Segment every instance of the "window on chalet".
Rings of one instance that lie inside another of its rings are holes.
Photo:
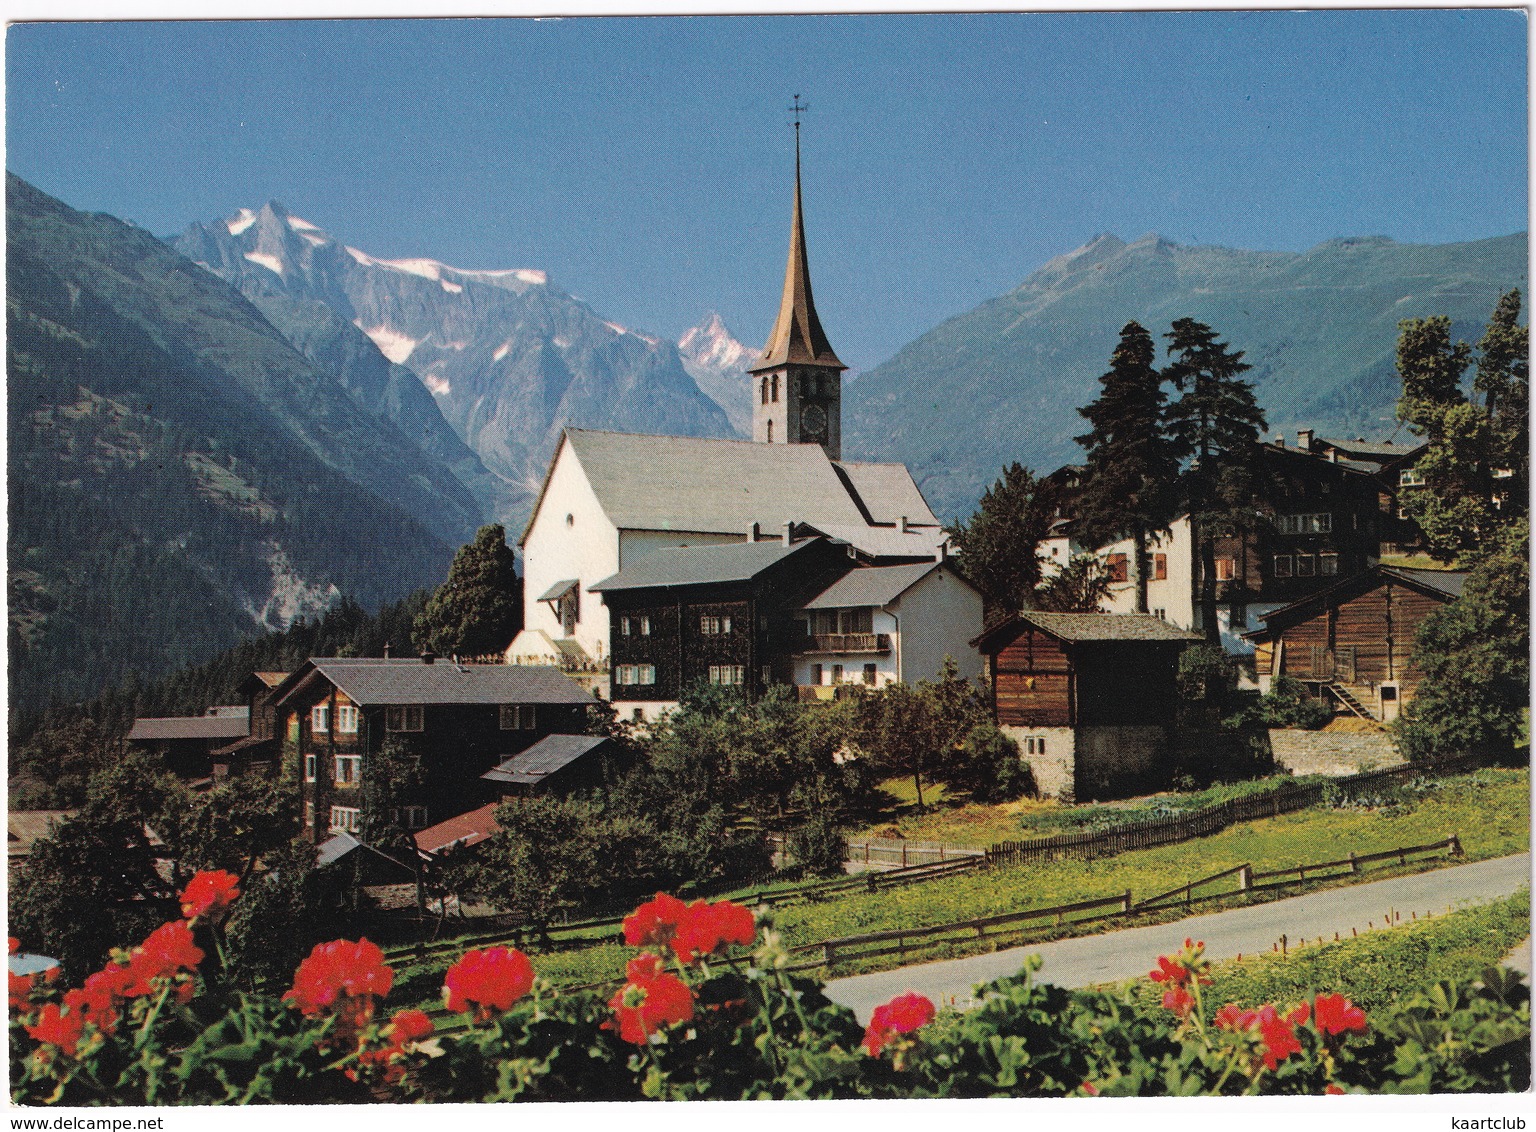
[[[529,730],[537,728],[535,705],[525,705],[503,704],[500,708],[500,730]]]
[[[1297,513],[1277,516],[1277,529],[1283,534],[1304,534],[1331,533],[1333,528],[1331,513]]]
[[[818,663],[811,666],[811,684],[819,686],[823,684],[824,680],[824,674],[823,665]]]
[[[306,754],[304,757],[304,780],[307,782],[315,782],[317,773],[317,756],[314,754]]]
[[[831,684],[841,684],[844,680],[844,666],[840,664],[833,664],[831,674]]]
[[[424,828],[428,825],[428,811],[425,806],[415,805],[407,805],[395,809],[392,813],[392,820],[410,831]]]
[[[1025,754],[1030,755],[1044,755],[1046,752],[1046,740],[1044,736],[1027,736],[1025,740]]]
[[[1230,557],[1217,557],[1215,561],[1215,576],[1217,581],[1232,581],[1235,574],[1235,560]]]
[[[617,683],[621,685],[643,686],[655,684],[655,665],[618,665],[617,670]]]
[[[651,635],[651,623],[648,615],[627,615],[620,618],[621,635],[626,636],[636,635],[645,636]]]
[[[868,607],[827,610],[814,610],[811,614],[811,633],[818,635],[839,635],[868,634],[873,631],[873,609]]]
[[[361,756],[336,756],[334,762],[334,782],[340,786],[354,786],[360,783],[362,761]]]
[[[1157,553],[1153,555],[1153,580],[1167,580],[1167,554],[1163,553]]]
[[[716,665],[709,667],[709,683],[717,685],[740,685],[745,683],[745,665]]]
[[[867,686],[874,686],[876,681],[877,669],[877,665],[873,663],[866,663],[863,667],[863,683]]]
[[[1318,574],[1322,576],[1336,576],[1338,572],[1338,554],[1333,552],[1325,552],[1318,555]]]
[[[325,733],[329,731],[330,710],[328,705],[316,705],[311,710],[311,730],[316,733]]]
[[[353,705],[338,705],[336,715],[336,729],[338,733],[354,734],[358,733],[358,708]]]
[[[1411,468],[1407,468],[1400,471],[1399,482],[1400,486],[1407,487],[1423,486],[1425,482],[1422,473],[1415,469]]]
[[[306,800],[304,804],[304,824],[306,828],[312,828],[315,820],[315,803],[311,800]]]
[[[1154,608],[1151,613],[1160,620],[1166,621],[1166,608]]]
[[[330,832],[339,832],[358,833],[361,827],[360,809],[356,807],[338,806],[331,806],[330,811]]]
[[[731,618],[727,616],[707,616],[700,617],[700,630],[702,634],[711,636],[720,635],[729,635],[732,630]]]
[[[424,730],[424,714],[422,705],[397,705],[386,708],[386,730],[392,732],[420,732]]]
[[[1293,576],[1293,560],[1291,555],[1275,555],[1273,559],[1273,576],[1277,578],[1289,578]]]
[[[1128,556],[1123,553],[1115,553],[1107,556],[1105,563],[1108,579],[1112,583],[1122,583],[1128,581],[1129,575]]]
[[[760,671],[760,682],[765,686],[772,684],[772,669],[770,665],[762,665]]]
[[[1310,577],[1315,576],[1316,571],[1315,556],[1308,554],[1297,554],[1295,560],[1295,572],[1297,577]]]

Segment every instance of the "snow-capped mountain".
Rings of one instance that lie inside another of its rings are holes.
[[[245,208],[226,220],[194,224],[172,242],[178,251],[239,287],[285,333],[314,322],[316,302],[369,338],[386,360],[413,373],[452,430],[510,490],[493,511],[513,527],[526,517],[561,428],[567,425],[683,435],[728,436],[733,431],[724,411],[690,377],[674,344],[605,319],[584,302],[552,286],[543,270],[463,270],[426,258],[385,260],[343,243],[272,201],[257,212]],[[408,397],[396,381],[395,394],[403,405]],[[416,406],[418,428],[426,415]]]
[[[752,418],[751,395],[746,369],[761,350],[746,346],[732,335],[718,313],[711,311],[699,325],[686,330],[677,343],[684,367],[703,392],[723,408],[733,427],[744,436],[750,436]]]

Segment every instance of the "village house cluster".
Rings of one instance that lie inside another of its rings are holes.
[[[787,684],[806,702],[937,676],[950,659],[963,677],[985,681],[997,723],[1015,739],[1043,794],[1095,797],[1166,785],[1180,651],[1201,639],[1199,555],[1187,515],[1151,541],[1147,614],[1136,614],[1136,556],[1129,540],[1091,547],[1076,540],[1072,500],[1082,468],[1067,466],[1050,476],[1063,504],[1039,551],[1047,577],[1083,553],[1097,557],[1111,584],[1098,613],[1024,612],[985,627],[982,595],[949,558],[945,532],[904,465],[841,459],[841,364],[815,312],[804,236],[798,158],[789,252],[778,319],[752,370],[753,439],[725,440],[564,429],[523,536],[525,623],[498,665],[447,658],[313,658],[292,673],[254,672],[244,686],[245,704],[215,707],[203,718],[136,720],[129,742],[163,751],[172,769],[192,780],[273,772],[288,758],[304,832],[330,861],[359,849],[368,799],[387,796],[388,820],[412,830],[424,855],[490,837],[499,800],[525,792],[570,790],[602,780],[620,756],[615,744],[583,733],[593,696],[609,700],[624,720],[655,722],[695,681],[736,688],[748,698]],[[1417,533],[1399,503],[1416,485],[1416,446],[1318,437],[1307,431],[1261,444],[1267,491],[1253,506],[1269,520],[1248,537],[1220,541],[1214,555],[1222,646],[1249,659],[1260,690],[1284,674],[1341,709],[1380,723],[1394,719],[1420,680],[1409,653],[1415,630],[1426,614],[1459,594],[1462,574],[1382,567],[1380,556],[1412,545]],[[424,770],[417,781],[383,787],[392,740],[408,741]]]

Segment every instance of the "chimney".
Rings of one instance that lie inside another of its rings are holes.
[[[794,525],[793,521],[784,521],[783,528],[782,541],[784,546],[791,546],[792,538],[792,534]]]
[[[934,557],[936,562],[943,563],[947,561],[948,553],[947,539],[939,542],[935,549]]]
[[[760,522],[754,521],[747,527],[747,541],[755,543],[760,540],[761,531]]]
[[[1338,456],[1337,450],[1331,446],[1327,448],[1326,457],[1330,463],[1336,463]]]
[[[1304,451],[1311,451],[1314,432],[1311,428],[1297,431],[1297,447]]]
[[[898,530],[903,533],[908,532],[908,516],[903,515],[898,518]]]
[[[426,665],[430,665],[434,663],[436,658],[435,653],[429,648],[423,650],[420,656],[421,662]]]
[[[1274,438],[1274,444],[1280,448],[1284,448],[1286,445],[1285,437],[1283,433],[1277,433]]]

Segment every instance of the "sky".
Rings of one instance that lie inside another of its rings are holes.
[[[1016,286],[1041,265],[1107,231],[1128,239],[1154,231],[1175,242],[1300,251],[1335,236],[1382,235],[1417,244],[1474,240],[1526,229],[1528,212],[1526,15],[1518,10],[1278,11],[14,24],[6,32],[7,168],[78,209],[109,212],[163,235],[275,199],[349,244],[382,258],[426,256],[463,268],[536,268],[622,325],[674,337],[715,309],[742,341],[759,346],[771,327],[782,282],[793,180],[792,96],[808,103],[802,135],[807,236],[818,308],[834,347],[855,371],[871,368],[928,329]]]

